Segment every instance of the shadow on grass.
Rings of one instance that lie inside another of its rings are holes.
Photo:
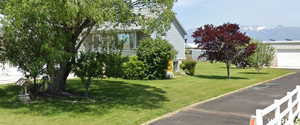
[[[68,101],[60,99],[40,99],[28,105],[24,105],[17,101],[17,97],[16,96],[20,90],[20,89],[14,86],[10,86],[0,87],[0,108],[13,109],[17,109],[16,113],[24,114],[25,113],[43,115],[47,116],[50,115],[54,115],[66,113],[71,113],[68,115],[73,115],[85,113],[92,115],[95,114],[99,115],[104,114],[110,111],[110,109],[123,110],[134,110],[132,111],[147,109],[151,109],[160,108],[163,102],[168,101],[168,100],[164,95],[165,91],[161,89],[145,85],[134,84],[130,84],[125,82],[119,81],[99,80],[92,84],[90,91],[90,95],[92,96],[94,101],[91,103],[74,103],[74,100],[82,102],[89,101],[86,99],[75,99],[73,98]],[[84,93],[83,85],[80,84],[80,80],[70,80],[68,85],[69,85],[68,91],[73,93],[80,94]]]
[[[261,75],[265,74],[269,74],[271,73],[261,72],[240,72],[238,73],[245,74],[255,74],[253,75],[258,74],[263,74]]]
[[[224,80],[228,79],[227,76],[223,76],[211,75],[195,75],[194,77],[206,79],[219,79]],[[237,77],[231,76],[230,79],[249,79],[247,78],[241,77]]]

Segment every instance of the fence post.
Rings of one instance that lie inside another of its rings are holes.
[[[256,125],[263,125],[263,117],[262,110],[258,110],[260,109],[256,110]]]
[[[288,124],[291,124],[292,125],[294,120],[293,116],[293,112],[292,101],[293,103],[292,99],[293,95],[292,96],[291,92],[287,92],[287,95],[289,99],[288,100],[288,105],[287,110],[289,111],[288,116]]]
[[[250,121],[249,125],[255,125],[256,120],[256,116],[254,116],[252,115],[250,119]]]
[[[298,113],[297,118],[300,118],[300,86],[299,85],[296,87],[297,91],[297,96],[296,100],[298,104],[297,105],[297,109],[296,110]]]
[[[277,125],[281,125],[281,121],[282,123],[280,116],[281,113],[280,108],[281,110],[280,105],[280,100],[275,100],[274,103],[276,107],[275,112],[275,118],[274,118],[277,124]]]

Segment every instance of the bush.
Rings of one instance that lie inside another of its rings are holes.
[[[88,95],[89,88],[93,78],[102,78],[104,75],[104,71],[103,66],[104,68],[104,63],[103,56],[99,55],[101,54],[90,52],[82,52],[76,59],[76,61],[74,65],[73,71],[75,74],[75,75],[79,77],[84,85],[84,86],[86,90],[86,95]]]
[[[142,61],[147,67],[147,69],[145,72],[145,79],[164,79],[166,76],[166,72],[168,68],[168,62],[174,58],[176,54],[176,52],[171,44],[168,43],[168,41],[158,38],[159,39],[153,39],[147,38],[149,39],[146,39],[141,42],[140,46],[137,51],[138,60]]]
[[[256,51],[253,55],[249,57],[248,61],[249,61],[251,67],[253,67],[258,71],[259,71],[265,66],[271,66],[271,62],[273,61],[275,53],[275,48],[274,48],[270,45],[264,43],[258,42],[256,42],[257,46]]]
[[[131,57],[130,60],[122,65],[123,75],[124,78],[127,79],[136,80],[141,79],[145,79],[146,75],[145,74],[146,69],[147,69],[145,64],[141,61],[140,62],[136,56],[133,57]]]
[[[121,54],[105,54],[105,62],[106,66],[105,71],[105,75],[108,77],[112,77],[119,78],[123,76],[123,71],[119,69],[122,69],[122,64],[129,61],[129,57],[125,56],[127,57],[121,56]]]
[[[188,75],[194,75],[197,62],[192,60],[184,60],[180,66],[181,69]]]
[[[250,64],[248,58],[255,53],[257,47],[256,43],[251,43],[249,44],[248,45],[248,46],[240,48],[239,50],[239,54],[236,57],[233,62],[238,68],[245,68],[249,66],[250,66]]]

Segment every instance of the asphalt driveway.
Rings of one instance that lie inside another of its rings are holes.
[[[149,124],[152,125],[249,125],[250,116],[254,114],[256,109],[260,108],[264,108],[268,106],[274,102],[274,99],[278,99],[286,95],[287,92],[295,89],[297,85],[300,85],[300,71],[297,71],[297,73],[292,75],[287,76],[276,80],[274,80],[265,84],[258,85],[245,90],[240,91],[236,93],[225,96],[215,100],[210,101],[205,103],[190,107],[183,111],[181,111],[169,117],[161,119]]]

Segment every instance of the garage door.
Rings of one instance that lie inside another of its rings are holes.
[[[279,50],[277,54],[277,64],[279,68],[285,68],[300,69],[300,50]]]

